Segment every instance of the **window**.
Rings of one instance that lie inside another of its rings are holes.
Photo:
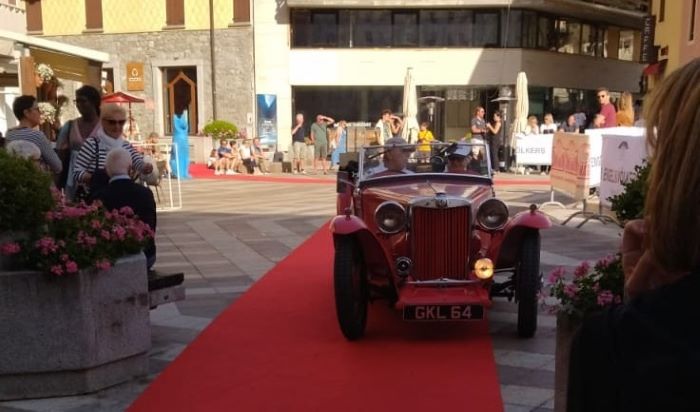
[[[522,47],[527,48],[537,48],[538,34],[538,21],[537,14],[533,12],[523,12],[523,42]]]
[[[523,12],[518,10],[511,10],[502,12],[502,37],[506,43],[506,47],[516,48],[521,47],[521,43],[523,40]]]
[[[85,0],[86,22],[86,30],[101,31],[103,27],[102,16],[102,0]]]
[[[114,91],[114,68],[103,68],[101,74],[101,85],[103,95],[113,93]]]
[[[393,45],[399,47],[409,47],[418,45],[418,14],[415,12],[405,12],[395,12],[393,15]]]
[[[596,56],[598,43],[597,42],[597,28],[588,24],[582,24],[581,45],[581,54],[591,56]]]
[[[438,30],[444,30],[447,38],[447,43],[442,43],[449,46],[462,47],[471,47],[473,44],[473,13],[470,11],[455,10],[453,11],[443,11],[446,24],[442,28],[438,28]]]
[[[558,20],[557,29],[557,50],[562,53],[573,54],[579,54],[581,51],[580,45],[581,41],[581,24],[579,23],[567,20]]]
[[[665,19],[665,0],[660,0],[659,3],[659,11],[658,22],[663,22]]]
[[[250,0],[233,0],[233,14],[234,12],[233,19],[234,23],[246,23],[250,22]]]
[[[474,47],[499,47],[499,14],[496,12],[474,12]]]
[[[366,11],[355,11],[355,23],[353,39],[353,47],[387,47],[391,46],[392,34],[392,19],[391,12],[387,10],[376,10]]]
[[[688,39],[689,41],[693,41],[694,39],[695,23],[697,7],[697,0],[692,0],[691,6],[691,10],[689,18],[690,18],[689,31],[689,35]]]
[[[168,67],[162,69],[163,89],[164,115],[165,134],[172,134],[174,117],[187,112],[187,123],[190,135],[196,133],[198,125],[197,120],[198,105],[197,98],[197,80],[196,67]]]
[[[634,31],[630,30],[620,30],[619,40],[618,59],[622,60],[631,61],[633,60],[634,50]]]
[[[547,17],[539,17],[538,26],[538,34],[537,47],[544,50],[555,51],[557,50],[557,45],[555,28],[555,20],[551,18]]]
[[[292,46],[297,47],[309,47],[311,44],[311,31],[312,27],[311,20],[311,12],[304,10],[294,10],[291,16],[292,32]]]
[[[180,27],[185,25],[184,4],[184,0],[166,0],[166,26]]]
[[[31,33],[41,33],[43,30],[42,13],[41,0],[26,0],[26,7],[27,31]]]
[[[328,12],[322,11],[324,12],[312,12],[311,17],[311,46],[320,47],[337,47],[338,43],[338,17],[337,13],[332,11]]]

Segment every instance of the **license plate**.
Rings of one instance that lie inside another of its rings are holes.
[[[479,320],[484,318],[484,310],[483,306],[475,305],[420,305],[418,306],[406,306],[403,310],[403,320],[428,321],[472,320]]]

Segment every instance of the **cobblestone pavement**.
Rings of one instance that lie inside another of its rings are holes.
[[[0,411],[123,411],[167,365],[219,314],[271,268],[331,217],[336,208],[333,182],[307,184],[243,181],[234,179],[228,180],[196,180],[183,183],[183,210],[160,213],[157,239],[158,247],[158,271],[185,272],[186,300],[161,306],[151,312],[153,346],[150,355],[150,375],[142,379],[119,385],[92,395],[0,403]],[[553,409],[555,318],[544,313],[540,315],[538,332],[534,338],[525,341],[515,336],[516,305],[499,299],[490,313],[490,324],[505,411],[547,411]],[[545,274],[556,266],[573,267],[582,260],[595,259],[614,252],[619,241],[619,228],[593,221],[576,230],[575,221],[566,226],[555,224],[553,228],[542,233],[542,269]],[[531,187],[503,185],[497,188],[497,194],[515,211],[546,201],[550,196],[541,185]],[[574,212],[549,206],[546,210],[558,222]]]

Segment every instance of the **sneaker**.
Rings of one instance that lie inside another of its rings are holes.
[[[298,174],[299,172],[297,170],[293,170],[292,173],[294,175]]]
[[[220,171],[215,171],[214,175],[218,176],[224,174]]]
[[[226,173],[226,175],[235,175],[236,173],[235,171],[231,170],[227,170]]]
[[[303,174],[307,174],[307,171],[304,169],[303,171],[302,169],[300,173]]]

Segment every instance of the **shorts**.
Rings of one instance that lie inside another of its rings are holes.
[[[305,160],[305,154],[307,149],[306,148],[307,146],[305,142],[293,142],[293,147],[292,145],[293,153],[293,159],[294,161],[298,161]]]
[[[316,143],[314,146],[315,158],[317,159],[324,160],[327,158],[328,154],[328,144],[326,143]]]

